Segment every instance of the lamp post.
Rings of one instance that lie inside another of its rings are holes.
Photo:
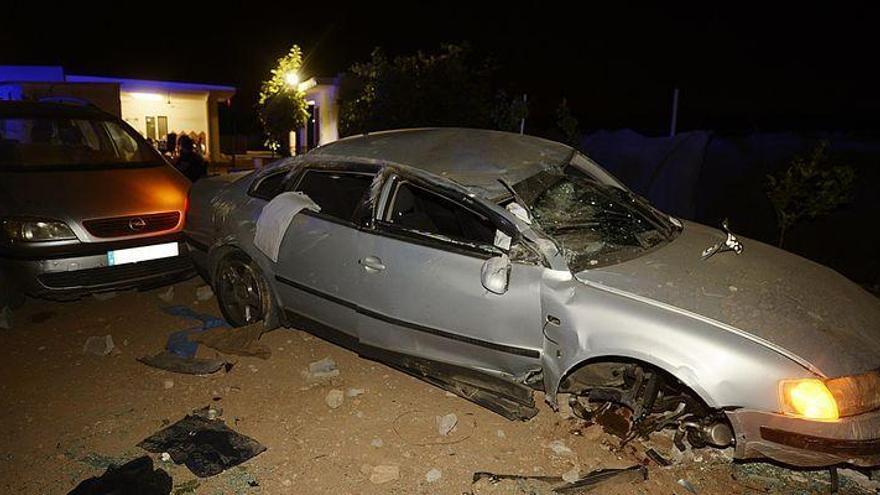
[[[285,81],[288,86],[294,89],[296,89],[300,81],[300,78],[298,73],[294,71],[290,71],[285,74]]]

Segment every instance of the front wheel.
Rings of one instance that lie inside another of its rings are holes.
[[[221,311],[228,323],[234,327],[246,326],[264,320],[270,311],[272,303],[270,291],[260,269],[255,262],[242,253],[234,253],[224,258],[218,265],[214,279],[214,287]]]

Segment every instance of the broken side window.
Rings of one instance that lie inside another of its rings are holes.
[[[393,204],[386,217],[387,222],[412,231],[440,236],[461,242],[492,246],[496,235],[496,227],[490,219],[431,191],[407,182],[400,182],[394,194]]]
[[[272,173],[258,180],[251,189],[250,194],[252,196],[267,200],[271,200],[283,191],[284,181],[289,171],[286,167],[285,169]]]
[[[305,194],[321,207],[321,215],[326,215],[347,222],[351,222],[355,212],[370,188],[373,180],[374,174],[359,172],[324,170],[306,170],[295,190]]]

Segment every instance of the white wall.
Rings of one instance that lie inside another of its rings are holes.
[[[168,131],[177,133],[190,132],[209,134],[208,109],[207,105],[208,93],[149,93],[161,96],[159,100],[141,98],[136,94],[122,89],[120,95],[122,119],[128,123],[146,137],[146,125],[145,116],[168,116]],[[160,139],[164,136],[156,136]]]
[[[319,84],[307,90],[305,94],[307,100],[314,100],[319,110],[319,146],[338,140],[338,117],[337,86],[326,84]]]

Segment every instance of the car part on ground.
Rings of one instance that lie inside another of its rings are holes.
[[[101,476],[87,479],[78,484],[68,495],[114,495],[126,493],[144,495],[169,495],[173,487],[172,478],[168,473],[161,469],[154,469],[153,460],[148,456],[143,456],[132,460],[120,466],[111,465]]]
[[[485,492],[496,493],[508,493],[518,495],[570,495],[579,494],[610,485],[615,485],[648,480],[648,471],[643,465],[635,465],[627,468],[615,469],[602,469],[596,470],[581,478],[569,481],[557,476],[532,476],[497,474],[485,472],[478,472],[473,475],[472,488],[472,495],[478,495]]]
[[[240,464],[265,451],[266,447],[255,440],[232,430],[222,421],[215,407],[206,407],[195,411],[179,421],[163,429],[140,442],[138,446],[149,452],[157,454],[167,453],[176,464],[185,464],[197,477],[206,477],[215,475]]]
[[[225,368],[227,372],[231,369],[232,365],[223,360],[217,359],[207,359],[191,357],[187,358],[166,350],[164,350],[154,355],[138,358],[138,361],[152,367],[176,373],[204,376],[215,373]]]

